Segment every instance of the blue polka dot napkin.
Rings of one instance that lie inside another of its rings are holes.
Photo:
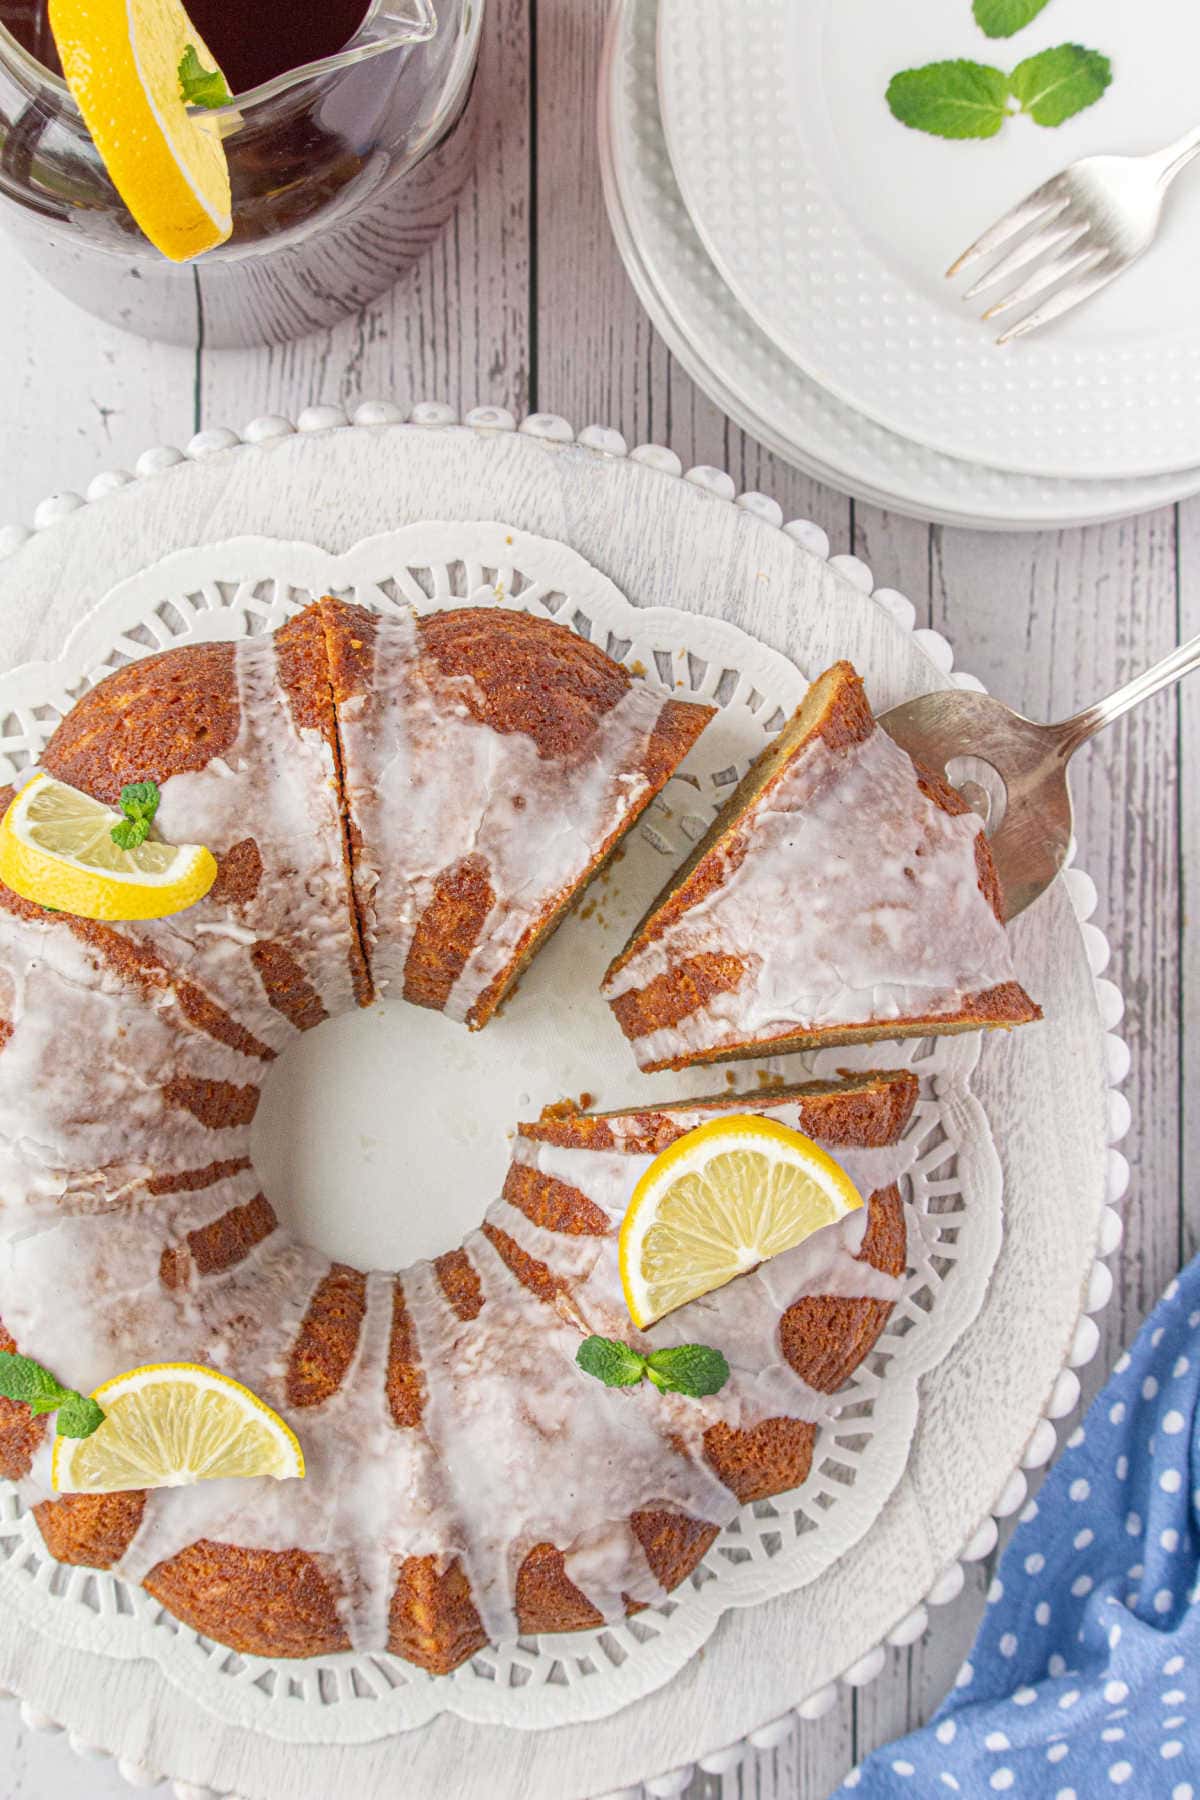
[[[1126,1800],[1200,1800],[1200,1456],[1200,1261],[1198,1257],[1169,1287],[1027,1508],[1002,1560],[976,1641],[951,1693],[928,1726],[877,1751],[847,1777],[843,1788],[862,1800],[908,1800],[951,1793],[986,1800],[994,1793],[1038,1800],[1092,1800],[1121,1792]]]

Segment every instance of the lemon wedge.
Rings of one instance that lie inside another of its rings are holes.
[[[34,777],[15,797],[0,823],[0,880],[22,897],[58,911],[98,920],[147,920],[177,913],[201,899],[216,878],[218,864],[209,850],[197,844],[172,845],[149,837],[132,849],[120,849],[111,830],[122,822],[122,814],[44,773]]]
[[[863,1205],[861,1196],[840,1166],[810,1138],[776,1122],[752,1114],[717,1118],[681,1137],[656,1158],[638,1182],[621,1226],[618,1255],[623,1292],[633,1324],[642,1329],[687,1302],[712,1291]]]
[[[189,113],[179,73],[184,60],[218,74],[214,60],[178,0],[50,0],[49,20],[68,86],[115,187],[147,238],[169,259],[183,262],[225,241],[233,230],[229,169],[215,120]]]
[[[83,1438],[55,1437],[52,1458],[52,1483],[57,1492],[102,1493],[190,1485],[206,1479],[263,1476],[281,1480],[305,1476],[304,1458],[299,1442],[286,1423],[242,1384],[209,1368],[188,1362],[143,1365],[103,1383],[92,1396],[106,1415],[92,1435]]]

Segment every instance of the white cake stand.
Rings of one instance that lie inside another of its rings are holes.
[[[974,1082],[992,1123],[1004,1170],[1005,1237],[983,1307],[947,1359],[922,1379],[920,1416],[906,1471],[872,1530],[850,1555],[800,1592],[725,1614],[701,1655],[664,1687],[612,1716],[584,1725],[528,1733],[444,1715],[402,1737],[352,1745],[282,1743],[213,1719],[148,1661],[109,1661],[0,1622],[0,1684],[22,1696],[30,1722],[65,1726],[77,1748],[113,1754],[136,1784],[171,1777],[181,1798],[361,1795],[454,1793],[461,1800],[554,1800],[611,1791],[650,1777],[654,1794],[678,1793],[696,1765],[719,1772],[737,1760],[747,1739],[762,1748],[835,1703],[838,1680],[860,1686],[883,1667],[885,1642],[909,1643],[926,1627],[927,1605],[947,1601],[962,1587],[962,1562],[985,1556],[997,1538],[994,1520],[1022,1504],[1026,1469],[1048,1460],[1057,1440],[1052,1420],[1072,1410],[1080,1388],[1072,1369],[1093,1355],[1099,1334],[1088,1314],[1104,1306],[1113,1283],[1102,1261],[1119,1240],[1118,1201],[1129,1171],[1111,1144],[1128,1125],[1128,1106],[1112,1088],[1128,1061],[1112,1030],[1122,1011],[1117,989],[1099,977],[1108,947],[1086,919],[1096,900],[1088,877],[1071,870],[1013,929],[1019,969],[1047,1013],[1037,1030],[987,1041]],[[459,427],[448,408],[365,405],[351,422],[335,408],[255,421],[245,432],[205,431],[186,448],[147,451],[136,472],[98,476],[87,496],[56,495],[39,506],[33,527],[0,530],[0,660],[6,665],[53,660],[74,624],[114,585],[171,552],[244,534],[311,541],[334,553],[408,521],[494,518],[572,546],[638,605],[680,605],[731,621],[811,669],[845,654],[862,669],[880,706],[955,680],[945,639],[913,628],[913,608],[852,557],[829,557],[824,533],[807,522],[784,524],[778,506],[707,467],[684,472],[671,452],[650,445],[629,453],[619,433],[536,414],[519,428],[499,409],[478,409]]]

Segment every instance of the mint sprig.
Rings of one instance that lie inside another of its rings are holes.
[[[233,98],[224,77],[219,69],[207,70],[202,65],[196,46],[188,44],[178,65],[178,77],[181,94],[185,104],[214,109],[230,104]]]
[[[729,1378],[729,1366],[722,1353],[708,1346],[692,1344],[661,1349],[645,1355],[621,1341],[593,1335],[583,1341],[576,1354],[576,1361],[583,1370],[609,1386],[634,1386],[647,1378],[659,1391],[681,1393],[694,1398],[716,1393]]]
[[[1111,61],[1101,53],[1075,44],[1062,44],[1023,60],[1009,75],[999,68],[964,59],[936,62],[897,73],[886,88],[886,101],[894,117],[910,128],[949,139],[987,139],[999,133],[1007,116],[1020,112],[1042,127],[1055,127],[1100,99],[1112,80]]]
[[[124,817],[111,828],[110,834],[114,843],[123,850],[137,849],[147,838],[161,799],[160,789],[153,780],[124,785],[121,791],[119,803]]]
[[[18,1353],[0,1351],[0,1396],[26,1404],[34,1416],[57,1413],[57,1434],[66,1437],[83,1438],[92,1434],[103,1421],[105,1414],[95,1401],[73,1389],[65,1387],[43,1366],[31,1358]]]
[[[976,23],[986,36],[994,39],[1010,37],[1032,22],[1048,4],[1048,0],[973,0],[972,10]]]

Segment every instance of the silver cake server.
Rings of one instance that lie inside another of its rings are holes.
[[[881,715],[878,722],[915,761],[954,784],[985,821],[1010,920],[1024,910],[1048,887],[1065,862],[1074,824],[1066,765],[1082,743],[1143,701],[1200,665],[1200,639],[1198,635],[1101,701],[1057,724],[1040,724],[1027,719],[989,695],[955,688],[918,697]]]

